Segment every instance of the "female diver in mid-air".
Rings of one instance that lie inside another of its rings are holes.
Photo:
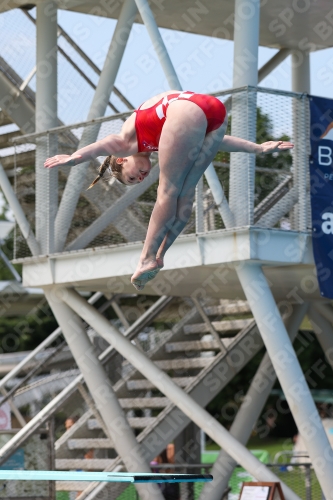
[[[279,152],[293,147],[292,143],[280,141],[269,141],[260,145],[235,137],[225,135],[227,124],[227,115],[225,107],[217,98],[207,95],[190,92],[168,91],[151,98],[139,107],[124,123],[121,132],[117,135],[110,135],[69,155],[58,155],[46,160],[44,166],[50,168],[61,166],[73,166],[100,156],[108,156],[99,169],[99,174],[90,187],[94,185],[107,170],[120,181],[127,185],[133,185],[143,181],[149,174],[151,169],[150,154],[158,149],[160,173],[156,202],[151,215],[146,238],[137,268],[130,280],[137,290],[142,290],[147,282],[154,278],[163,265],[164,255],[185,226],[191,214],[196,185],[218,151],[256,153],[254,154]]]

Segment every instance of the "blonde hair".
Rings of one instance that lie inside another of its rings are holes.
[[[114,177],[118,180],[124,184],[124,182],[122,178],[122,171],[123,163],[117,163],[117,157],[111,155],[106,157],[104,161],[98,170],[98,175],[90,185],[87,189],[88,190],[92,188],[104,175],[107,170],[108,170],[112,177]]]

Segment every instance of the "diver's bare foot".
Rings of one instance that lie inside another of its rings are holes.
[[[139,263],[137,268],[135,272],[131,277],[131,281],[134,287],[138,290],[142,290],[148,281],[152,280],[157,274],[161,268],[157,259],[146,261]],[[162,263],[162,268],[163,266],[163,260]]]

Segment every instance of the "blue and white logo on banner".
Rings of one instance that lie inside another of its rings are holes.
[[[333,298],[333,100],[311,96],[310,101],[311,125],[311,132],[310,136],[311,142],[310,171],[311,193],[313,247],[314,256],[321,295],[328,298]]]

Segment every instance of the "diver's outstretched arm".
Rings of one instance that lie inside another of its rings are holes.
[[[267,154],[275,152],[280,152],[286,150],[291,149],[295,146],[291,142],[285,141],[269,141],[261,144],[257,144],[247,140],[232,136],[225,135],[219,146],[219,151],[228,152],[242,152],[258,154]]]
[[[80,149],[71,155],[57,155],[46,160],[44,164],[44,168],[52,168],[58,166],[73,166],[96,158],[100,156],[106,156],[113,155],[119,157],[125,157],[137,153],[137,144],[135,128],[135,115],[134,113],[124,122],[120,134],[111,134],[100,140],[86,146]]]
[[[78,150],[71,155],[57,155],[46,160],[44,164],[44,168],[52,168],[58,166],[74,166],[96,158],[100,156],[107,156],[111,154],[119,157],[124,156],[128,156],[132,154],[129,142],[120,135],[109,135],[103,139],[88,145]]]

